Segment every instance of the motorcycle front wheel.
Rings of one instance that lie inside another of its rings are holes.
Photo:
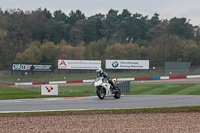
[[[119,88],[117,87],[116,86],[116,91],[114,97],[115,99],[119,99],[121,96],[121,92]]]
[[[106,92],[105,88],[101,87],[98,87],[96,91],[97,95],[100,99],[104,99],[106,94]]]

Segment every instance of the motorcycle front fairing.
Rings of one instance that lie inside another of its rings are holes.
[[[100,86],[103,82],[102,77],[97,77],[95,80],[94,85],[95,87]]]
[[[107,82],[105,83],[102,84],[102,85],[106,90],[106,96],[113,96],[112,92],[110,91],[110,87],[111,85]]]
[[[108,80],[102,77],[97,77],[94,83],[95,88],[96,87],[101,86],[104,88],[105,88],[106,92],[106,96],[113,96],[112,92],[110,90],[110,86],[111,86],[108,82]]]

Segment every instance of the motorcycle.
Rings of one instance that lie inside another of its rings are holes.
[[[111,84],[109,84],[108,80],[104,78],[99,76],[99,78],[98,76],[94,82],[94,86],[96,87],[96,91],[97,95],[100,99],[105,99],[103,98],[112,96],[116,99],[119,99],[121,96],[121,92],[119,88],[115,85],[116,86],[114,90],[113,87]],[[116,84],[116,78],[115,78],[113,79],[112,80],[113,84]]]

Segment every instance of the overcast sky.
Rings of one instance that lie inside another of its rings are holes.
[[[52,12],[52,14],[55,10],[59,10],[59,9],[67,15],[69,15],[70,11],[79,9],[87,17],[94,15],[98,13],[107,14],[110,9],[119,10],[119,13],[121,13],[123,9],[127,9],[132,13],[136,13],[136,12],[141,14],[144,16],[148,15],[150,19],[154,13],[158,13],[160,15],[160,19],[168,19],[168,20],[174,17],[178,17],[179,18],[184,17],[188,19],[189,20],[190,18],[190,23],[194,25],[199,25],[200,27],[200,0],[0,0],[0,8],[4,11],[8,9],[16,9],[18,8],[22,10],[35,10],[41,7],[42,9],[46,8]]]

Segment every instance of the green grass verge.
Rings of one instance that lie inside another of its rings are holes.
[[[46,95],[41,95],[40,88],[41,87],[25,88],[19,88],[4,86],[0,86],[0,100],[11,99],[18,99],[35,98],[39,98],[56,97],[74,97],[89,96],[93,96],[97,94],[93,93],[92,92],[91,86],[61,86],[62,90],[63,89],[69,90],[65,92],[60,92],[59,95],[52,95],[54,96]],[[73,91],[70,91],[71,90]]]
[[[56,97],[71,97],[90,96],[96,96],[95,89],[93,93],[91,84],[90,86],[59,86],[59,90],[60,89],[66,90],[62,92],[59,92],[59,95],[55,96],[46,96],[48,95],[42,96],[40,92],[39,93],[40,87],[28,88],[19,88],[3,86],[0,86],[0,100],[7,99],[14,99],[33,98],[37,98]],[[135,84],[131,85],[131,92],[129,93],[124,93],[124,95],[200,95],[200,83],[174,83],[172,84]]]
[[[107,109],[91,110],[81,110],[65,111],[54,111],[38,112],[23,112],[7,113],[0,113],[0,115],[27,115],[44,114],[58,114],[60,113],[65,114],[63,113],[68,114],[78,114],[95,113],[120,113],[133,112],[137,113],[138,112],[146,113],[155,112],[153,113],[164,111],[162,112],[168,111],[166,112],[171,111],[200,111],[200,106],[187,106],[183,107],[171,107],[155,108],[139,108],[133,109],[135,108],[131,109]]]
[[[131,94],[136,95],[200,95],[200,83],[172,83],[170,84],[133,84],[131,87]]]

